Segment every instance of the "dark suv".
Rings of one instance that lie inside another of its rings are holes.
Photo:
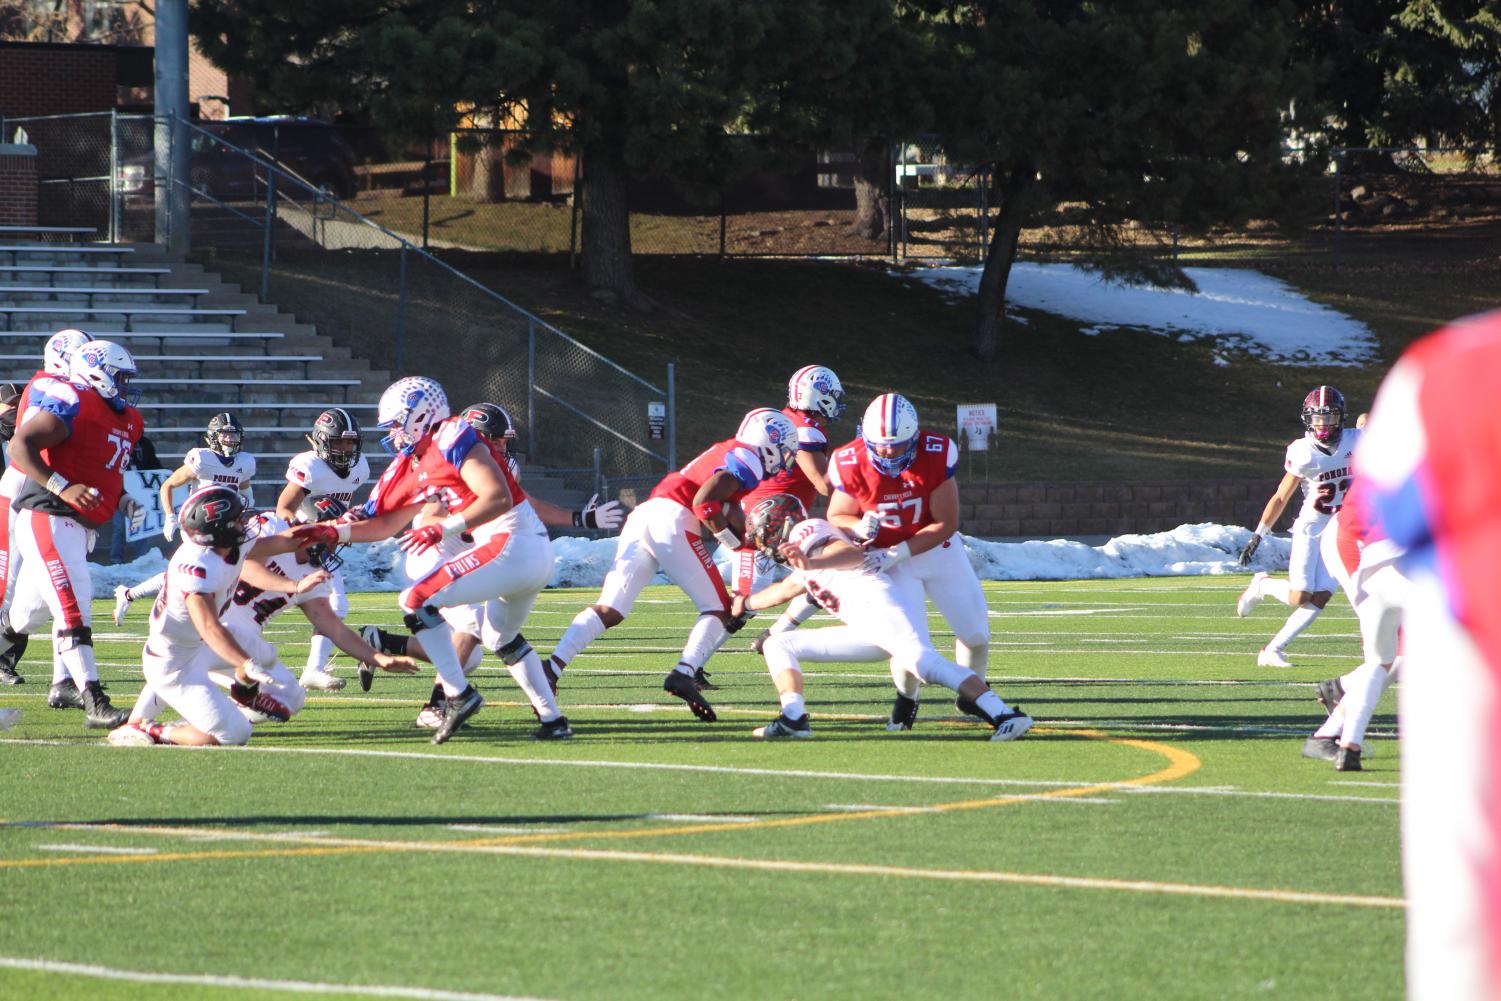
[[[311,119],[277,116],[199,122],[189,132],[191,145],[190,178],[194,188],[222,200],[255,197],[265,180],[258,180],[254,162],[215,138],[277,165],[342,200],[353,195],[356,189],[355,153],[336,126]],[[121,168],[120,190],[128,196],[151,197],[153,187],[150,157],[129,159]]]

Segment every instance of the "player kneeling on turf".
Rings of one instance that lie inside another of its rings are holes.
[[[939,655],[929,639],[924,596],[920,583],[898,564],[882,571],[882,562],[859,549],[843,531],[823,519],[807,519],[800,501],[786,494],[766,498],[751,509],[746,518],[746,536],[760,551],[794,568],[793,575],[748,597],[736,596],[731,614],[777,607],[805,591],[817,604],[840,619],[842,626],[801,632],[781,632],[768,637],[761,649],[783,706],[781,716],[753,733],[762,738],[807,737],[811,732],[804,701],[800,661],[845,662],[888,660],[900,696],[887,729],[908,730],[916,713],[921,682],[935,682],[958,692],[960,707],[993,726],[992,741],[1019,739],[1034,723],[1019,707],[1010,707],[973,672]]]

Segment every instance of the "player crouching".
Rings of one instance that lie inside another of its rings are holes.
[[[800,662],[854,662],[887,659],[899,694],[898,705],[909,704],[914,717],[921,682],[937,683],[956,691],[962,708],[993,726],[992,741],[1010,741],[1025,735],[1034,721],[1018,707],[1008,706],[976,673],[942,657],[932,646],[927,629],[924,595],[920,583],[900,565],[882,571],[882,561],[859,549],[841,529],[822,519],[806,519],[801,502],[786,493],[761,500],[746,516],[746,536],[761,552],[794,568],[793,575],[748,597],[735,596],[732,614],[772,608],[806,591],[818,605],[840,619],[842,626],[802,632],[779,632],[767,638],[761,650],[783,705],[780,717],[753,733],[761,738],[806,737],[812,735],[804,700]],[[896,712],[887,729],[910,729],[910,721]]]

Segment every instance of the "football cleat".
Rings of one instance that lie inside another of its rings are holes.
[[[443,720],[435,732],[432,742],[437,745],[446,742],[465,722],[479,711],[485,704],[483,697],[474,686],[470,685],[460,694],[446,701]]]
[[[19,675],[9,664],[0,662],[0,684],[9,685],[18,685],[23,684],[25,680],[23,676]]]
[[[1318,682],[1315,686],[1318,700],[1327,714],[1332,714],[1335,708],[1344,696],[1342,684],[1338,677]]]
[[[553,720],[542,722],[537,730],[533,733],[533,738],[537,740],[564,740],[572,738],[573,732],[567,718],[562,715]]]
[[[116,585],[114,592],[115,603],[112,614],[112,620],[117,627],[122,627],[129,608],[133,600],[129,596],[129,589],[125,584]]]
[[[718,686],[712,683],[709,679],[708,673],[701,667],[695,671],[694,678],[694,682],[700,691],[718,690]]]
[[[161,742],[152,736],[143,726],[137,723],[126,723],[108,732],[106,742],[113,746],[130,747],[153,746]]]
[[[82,709],[84,705],[76,685],[71,678],[66,678],[50,686],[47,704],[50,709]]]
[[[890,716],[885,726],[886,730],[891,732],[908,731],[913,728],[917,716],[919,705],[919,700],[909,698],[899,693],[893,705]]]
[[[299,683],[305,690],[334,691],[342,690],[347,684],[346,679],[340,678],[321,668],[305,668],[299,679]]]
[[[1361,756],[1361,749],[1357,747],[1339,747],[1334,758],[1334,770],[1341,772],[1347,772],[1362,771]]]
[[[1256,664],[1260,667],[1283,668],[1289,668],[1293,666],[1286,658],[1281,651],[1270,647],[1264,647],[1259,651]]]
[[[553,657],[550,656],[542,662],[544,674],[553,695],[556,696],[560,678],[563,668]]]
[[[430,703],[424,705],[420,710],[414,722],[417,728],[437,730],[441,725],[443,720],[443,709],[441,705]]]
[[[1262,583],[1270,576],[1265,572],[1258,572],[1253,575],[1249,584],[1237,599],[1236,608],[1237,615],[1242,618],[1247,617],[1256,606],[1260,604],[1264,597],[1262,593]]]
[[[93,680],[85,685],[80,694],[86,715],[85,720],[86,729],[114,729],[127,722],[128,714],[125,710],[114,707],[98,682]]]
[[[1332,737],[1325,737],[1311,736],[1306,739],[1301,751],[1302,756],[1312,759],[1334,761],[1337,757],[1339,750],[1337,740]]]
[[[1010,741],[1018,739],[1025,735],[1034,725],[1034,720],[1019,707],[1012,707],[1011,711],[995,718],[995,730],[989,740],[994,741]]]
[[[804,714],[796,720],[789,719],[785,714],[780,715],[770,723],[765,726],[756,728],[752,732],[754,737],[762,739],[803,738],[811,737],[811,728],[808,714]]]
[[[664,679],[663,687],[664,691],[685,701],[690,709],[697,718],[706,722],[716,722],[717,716],[714,709],[702,695],[692,675],[673,670]]]

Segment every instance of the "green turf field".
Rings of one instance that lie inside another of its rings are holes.
[[[1024,741],[994,745],[933,689],[913,733],[884,732],[892,690],[884,664],[836,665],[807,674],[813,741],[758,743],[749,731],[776,715],[774,690],[744,631],[710,664],[721,721],[704,725],[659,689],[694,615],[676,589],[649,588],[632,616],[574,663],[559,694],[578,735],[565,745],[530,741],[534,720],[494,657],[477,676],[490,705],[446,746],[410,725],[431,680],[380,676],[373,692],[316,693],[292,723],[260,725],[248,749],[112,749],[73,712],[45,709],[46,663],[32,656],[25,687],[0,689],[0,708],[22,708],[22,721],[0,741],[0,999],[282,998],[308,992],[336,997],[617,999],[820,998],[1178,999],[1400,997],[1402,932],[1393,706],[1381,704],[1364,773],[1340,774],[1297,753],[1322,714],[1308,683],[1352,668],[1359,656],[1355,620],[1340,598],[1293,649],[1294,670],[1258,669],[1254,654],[1283,618],[1271,601],[1245,621],[1233,615],[1238,578],[986,584],[993,613],[992,683],[1039,720]],[[118,632],[96,602],[96,644],[112,697],[127,706],[138,690],[144,607]],[[593,591],[544,593],[526,634],[545,653]],[[306,623],[284,615],[267,634],[294,667],[306,656]],[[395,623],[393,595],[355,595],[351,623]]]

